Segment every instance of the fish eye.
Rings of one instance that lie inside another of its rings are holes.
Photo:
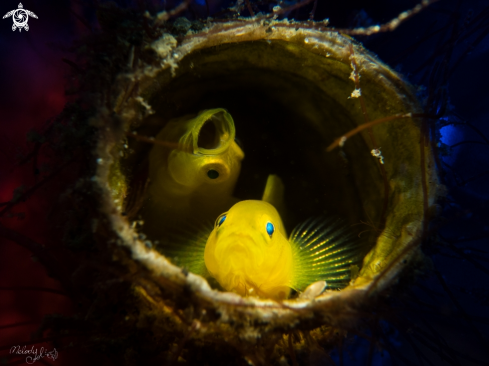
[[[226,215],[224,215],[218,219],[217,225],[218,227],[222,225],[222,224],[225,220],[226,219]]]
[[[274,234],[274,225],[270,222],[269,221],[266,225],[266,230],[268,234],[270,237],[271,239],[273,232]]]
[[[217,179],[219,176],[219,172],[215,170],[212,169],[207,172],[207,176],[211,179]]]

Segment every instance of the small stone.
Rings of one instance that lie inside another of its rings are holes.
[[[173,24],[173,32],[176,34],[185,34],[191,28],[193,24],[186,18],[184,17],[179,17],[181,18],[177,18]]]

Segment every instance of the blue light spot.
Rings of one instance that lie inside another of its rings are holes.
[[[272,223],[268,222],[266,225],[266,230],[269,236],[271,237],[274,232],[274,225]]]
[[[441,134],[440,142],[450,147],[464,140],[464,132],[460,126],[451,125],[447,125],[439,129]],[[452,150],[451,148],[448,155],[442,156],[442,158],[446,163],[451,164],[455,161],[457,156],[461,149],[456,147]]]
[[[440,129],[440,132],[442,136],[441,138],[441,142],[447,145],[452,145],[460,140],[460,137],[461,133],[460,129],[455,126],[451,125],[446,125]]]

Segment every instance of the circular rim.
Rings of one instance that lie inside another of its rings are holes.
[[[394,282],[395,278],[407,267],[406,262],[420,255],[416,249],[421,245],[423,227],[422,220],[417,219],[403,226],[403,234],[395,250],[383,259],[384,263],[374,260],[362,266],[362,272],[367,265],[372,268],[370,280],[357,281],[341,291],[328,291],[313,299],[295,299],[278,302],[253,298],[245,298],[233,293],[226,293],[211,289],[209,285],[202,277],[189,273],[185,273],[156,251],[148,248],[143,241],[139,240],[135,231],[121,214],[114,202],[107,184],[110,165],[113,159],[109,152],[116,142],[106,134],[100,141],[97,156],[104,156],[104,164],[99,165],[96,180],[104,191],[103,195],[105,212],[110,218],[112,227],[119,237],[119,244],[129,250],[131,258],[140,263],[151,272],[157,283],[159,278],[171,281],[181,290],[186,288],[191,290],[193,301],[198,301],[202,309],[219,309],[222,323],[230,320],[229,314],[234,313],[233,319],[246,319],[246,317],[259,317],[263,324],[263,330],[282,330],[294,327],[303,320],[308,324],[314,323],[315,327],[326,324],[333,325],[349,321],[340,315],[345,308],[345,303],[354,308],[360,305],[363,300],[379,293]],[[378,74],[378,81],[393,89],[405,103],[417,109],[414,96],[410,92],[409,86],[396,74],[351,39],[334,32],[322,32],[305,29],[295,29],[293,25],[287,21],[278,22],[274,21],[246,24],[238,21],[213,26],[200,33],[186,36],[178,47],[174,41],[166,42],[164,50],[161,43],[155,42],[155,49],[162,58],[160,67],[151,66],[136,72],[131,79],[130,84],[139,86],[140,94],[151,84],[153,78],[161,71],[170,69],[174,76],[180,60],[192,52],[221,44],[263,40],[279,40],[299,44],[306,50],[350,64],[351,49],[355,53],[356,61],[360,70],[368,67],[369,73]],[[118,99],[116,112],[124,118],[127,130],[135,116],[132,111],[139,102],[136,97],[130,98],[126,91]],[[426,177],[429,185],[427,201],[429,206],[433,205],[437,195],[437,180],[431,151],[425,147],[425,155],[427,163]],[[378,241],[386,239],[380,235],[374,250],[380,245]],[[200,327],[201,332],[206,333],[205,327]],[[385,264],[390,255],[392,260]],[[124,90],[134,90],[130,86]]]

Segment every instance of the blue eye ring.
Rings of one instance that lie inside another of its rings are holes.
[[[227,216],[225,215],[221,216],[217,221],[217,226],[220,227],[225,220]]]
[[[274,225],[270,222],[269,221],[266,225],[266,230],[268,234],[270,237],[271,239],[273,232],[274,234],[275,227],[274,229]]]

